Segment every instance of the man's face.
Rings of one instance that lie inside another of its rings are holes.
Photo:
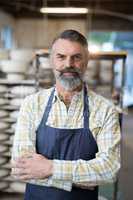
[[[66,90],[72,90],[80,86],[83,81],[83,76],[85,71],[86,71],[88,60],[88,52],[87,47],[82,46],[81,44],[77,42],[73,42],[66,39],[58,39],[53,45],[51,55],[51,64],[53,68],[56,79]]]

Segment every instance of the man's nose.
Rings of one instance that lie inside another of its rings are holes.
[[[65,66],[66,64],[66,68],[67,67],[73,66],[74,63],[72,58],[67,58],[66,61]]]

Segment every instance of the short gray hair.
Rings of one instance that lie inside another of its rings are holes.
[[[59,39],[65,39],[73,42],[77,42],[81,44],[83,46],[88,47],[88,43],[87,40],[84,35],[83,35],[79,32],[75,30],[69,29],[67,30],[66,30],[61,33],[53,40],[52,45]]]

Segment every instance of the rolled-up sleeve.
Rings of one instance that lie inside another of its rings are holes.
[[[25,98],[22,104],[20,109],[19,114],[17,121],[14,138],[13,143],[12,157],[12,161],[24,155],[26,156],[26,154],[33,153],[35,152],[35,127],[33,111],[32,106],[32,100],[31,96],[29,96]]]
[[[36,140],[36,130],[37,126],[35,122],[37,120],[35,120],[37,113],[37,108],[36,110],[37,104],[33,102],[35,101],[35,100],[33,96],[29,96],[25,98],[22,104],[20,109],[19,114],[17,121],[16,129],[14,137],[12,152],[11,162],[15,162],[14,161],[22,156],[29,156],[29,154],[32,154],[36,152],[36,144],[35,146]],[[54,187],[67,190],[68,191],[70,191],[72,187],[72,183],[69,181],[55,180],[51,175],[49,178],[43,179],[34,179],[26,181],[27,182],[32,183],[38,185],[46,186],[50,187]],[[13,168],[12,171],[14,170]]]

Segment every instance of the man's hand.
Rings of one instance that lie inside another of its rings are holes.
[[[34,153],[28,157],[26,156],[25,158],[24,156],[16,160],[12,165],[13,169],[12,170],[12,175],[16,177],[18,178],[16,179],[22,180],[37,179],[41,179],[46,178],[52,175],[53,165],[53,161],[46,158],[40,154],[38,154]]]

